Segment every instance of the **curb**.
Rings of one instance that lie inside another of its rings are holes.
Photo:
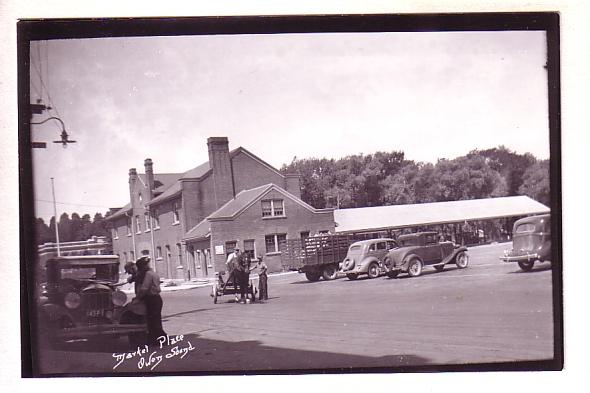
[[[161,292],[170,292],[200,288],[214,285],[215,281],[213,280],[210,282],[204,282],[200,283],[192,282],[181,282],[180,284],[172,286],[161,286]],[[274,277],[288,275],[297,273],[299,272],[293,271],[286,272],[274,273],[269,274],[269,278]],[[128,289],[122,289],[122,293],[123,292],[129,295],[130,294],[134,294],[134,288],[130,288]]]

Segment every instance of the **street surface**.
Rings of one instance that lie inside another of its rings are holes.
[[[511,242],[470,248],[470,267],[461,270],[450,264],[439,274],[430,266],[416,279],[401,274],[396,280],[383,277],[353,281],[343,278],[332,281],[308,282],[302,274],[285,274],[269,277],[269,300],[263,303],[245,304],[234,303],[233,295],[221,296],[217,304],[213,304],[210,287],[164,293],[164,328],[169,335],[180,335],[178,342],[123,357],[129,350],[125,337],[100,343],[72,342],[52,351],[42,346],[40,372],[77,374],[132,372],[215,372],[249,370],[263,371],[297,369],[348,369],[352,367],[389,367],[500,362],[524,360],[545,360],[553,358],[552,282],[550,264],[540,264],[530,273],[521,272],[517,264],[507,264],[498,260],[504,249],[511,248]]]

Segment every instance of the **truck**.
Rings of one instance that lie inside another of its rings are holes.
[[[349,246],[357,240],[353,235],[339,235],[326,234],[322,235],[298,239],[288,239],[281,254],[281,262],[284,269],[304,273],[307,279],[313,282],[318,281],[321,277],[325,280],[334,280],[338,275],[339,265],[346,257]]]

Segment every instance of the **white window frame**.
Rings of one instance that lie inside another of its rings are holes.
[[[158,209],[155,209],[152,214],[153,225],[153,229],[155,230],[160,229],[159,214],[159,213]]]
[[[287,240],[287,234],[285,233],[279,233],[281,234],[277,234],[265,235],[265,250],[267,255],[272,254],[270,255],[279,254],[283,251],[280,251],[278,237],[280,235],[284,235],[285,236],[285,240]],[[267,248],[266,238],[270,236],[274,237],[273,238],[274,244],[274,251],[268,251]]]
[[[133,226],[132,217],[128,217],[127,224],[126,223],[127,231],[127,236],[132,236],[132,228]]]
[[[141,234],[141,221],[139,217],[141,216],[137,215],[135,216],[136,222],[136,234]]]
[[[173,212],[173,220],[172,225],[178,225],[180,222],[180,216],[178,210],[178,204],[179,203],[175,202],[173,204],[172,214]]]
[[[149,212],[145,212],[144,215],[146,227],[145,232],[150,232],[151,230],[151,219],[150,214]]]
[[[266,200],[261,200],[261,206],[263,220],[264,219],[279,217],[286,217],[284,199],[264,199]],[[262,208],[262,204],[267,203],[270,202],[271,212],[270,216],[266,216],[264,215],[264,211]],[[282,212],[281,214],[277,214],[276,210],[281,210]],[[280,206],[276,206],[279,205],[280,203]]]
[[[114,227],[116,228],[113,228],[113,239],[119,239],[118,232],[118,228]]]
[[[162,248],[161,246],[157,246],[156,249],[156,260],[162,260]]]

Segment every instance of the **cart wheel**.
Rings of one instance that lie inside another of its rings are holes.
[[[217,302],[218,294],[217,285],[214,285],[213,288],[213,301],[215,305]]]

